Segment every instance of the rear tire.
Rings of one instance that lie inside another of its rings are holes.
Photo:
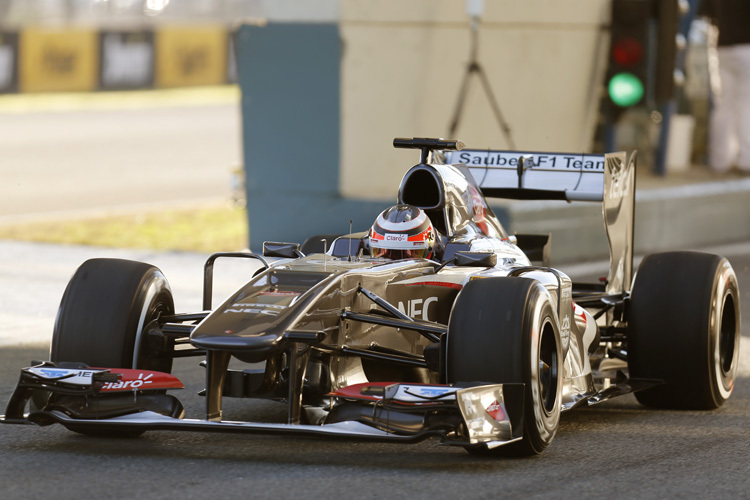
[[[647,256],[640,265],[632,292],[628,332],[628,363],[631,378],[656,379],[664,380],[665,384],[634,393],[637,400],[644,405],[656,408],[707,410],[718,408],[729,398],[733,390],[738,365],[740,333],[740,301],[738,284],[734,270],[726,259],[716,255],[694,252],[669,252]]]
[[[71,279],[62,298],[54,328],[51,349],[51,361],[83,362],[93,367],[116,368],[134,368],[166,372],[171,372],[173,343],[167,339],[153,338],[147,335],[147,326],[160,316],[174,314],[174,304],[170,288],[166,279],[158,268],[144,263],[117,259],[94,259],[83,262]]]
[[[563,376],[561,342],[553,305],[546,289],[537,281],[525,278],[486,278],[469,282],[458,295],[449,320],[446,349],[446,378],[448,382],[525,383],[524,396],[523,440],[490,450],[484,445],[466,447],[470,453],[523,456],[539,454],[552,442],[559,425]]]

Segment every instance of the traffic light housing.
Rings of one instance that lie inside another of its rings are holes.
[[[640,104],[644,101],[647,89],[649,37],[649,24],[652,12],[652,4],[650,0],[612,0],[611,37],[607,78],[607,93],[609,101],[613,106],[614,114],[618,115],[623,110]]]
[[[681,84],[685,80],[681,68],[681,58],[684,58],[684,51],[686,44],[685,37],[680,31],[680,26],[682,19],[688,12],[690,8],[687,0],[659,0],[656,5],[657,33],[657,43],[654,90],[655,98],[658,102],[668,101],[674,96],[675,86]]]

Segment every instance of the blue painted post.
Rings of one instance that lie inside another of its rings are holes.
[[[388,203],[345,199],[341,197],[339,189],[340,155],[340,74],[342,45],[337,24],[329,23],[271,23],[263,26],[241,26],[237,36],[238,74],[242,95],[243,139],[250,249],[259,250],[263,241],[302,241],[313,234],[347,233],[350,219],[354,219],[355,230],[363,230],[369,227],[375,217]]]

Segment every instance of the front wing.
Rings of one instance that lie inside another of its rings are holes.
[[[182,406],[173,396],[165,394],[166,389],[183,388],[178,379],[168,374],[138,370],[75,368],[58,368],[51,363],[23,369],[17,386],[7,406],[5,415],[0,416],[0,423],[49,425],[58,423],[75,432],[136,434],[149,430],[195,431],[233,433],[293,435],[402,443],[414,443],[430,438],[437,438],[446,444],[466,446],[482,444],[492,448],[520,440],[523,434],[523,384],[498,384],[457,387],[444,385],[389,383],[360,384],[343,388],[330,394],[331,400],[336,402],[325,423],[318,425],[245,422],[183,418]],[[47,398],[42,409],[26,413],[27,403],[36,396]]]

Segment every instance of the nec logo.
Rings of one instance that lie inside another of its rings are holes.
[[[385,235],[385,241],[401,242],[406,241],[407,241],[407,236],[404,234],[398,234],[388,233],[386,234]]]
[[[401,312],[413,318],[420,318],[426,321],[430,321],[428,315],[428,311],[431,304],[438,301],[438,297],[429,297],[425,299],[417,299],[407,300],[405,303],[400,301],[398,302],[397,307]]]

